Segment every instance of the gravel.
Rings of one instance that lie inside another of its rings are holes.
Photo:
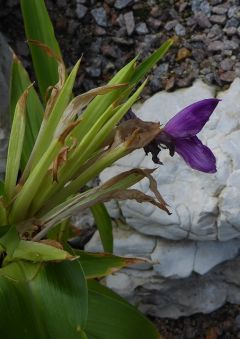
[[[75,89],[79,91],[105,84],[117,70],[122,67],[138,53],[140,61],[151,53],[168,38],[175,36],[175,43],[162,62],[168,66],[158,76],[153,71],[149,79],[150,85],[145,90],[143,96],[146,97],[160,90],[173,90],[180,87],[190,86],[195,79],[201,77],[206,83],[226,89],[240,72],[239,60],[240,50],[240,3],[236,0],[170,0],[166,1],[152,0],[141,1],[137,0],[56,0],[46,0],[46,4],[54,24],[56,35],[63,51],[63,57],[70,70],[81,54],[82,56],[81,72]],[[19,8],[19,2],[11,0],[0,0],[4,4],[0,13],[0,29],[4,34],[31,74],[29,54],[25,41]]]

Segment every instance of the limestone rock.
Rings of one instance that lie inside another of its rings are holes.
[[[203,130],[200,134],[201,140],[211,148],[217,157],[217,173],[213,175],[195,171],[188,167],[182,159],[176,154],[172,159],[166,151],[161,151],[160,157],[165,166],[159,166],[153,174],[158,183],[159,190],[171,208],[172,213],[171,217],[149,204],[140,204],[133,201],[119,202],[120,207],[127,223],[141,233],[157,236],[172,240],[188,239],[200,241],[215,240],[225,241],[240,237],[240,218],[238,204],[240,196],[240,154],[239,150],[240,130],[240,79],[236,79],[228,90],[217,95],[222,100]],[[144,120],[159,121],[164,124],[181,109],[195,101],[215,96],[215,89],[198,80],[193,86],[187,89],[182,89],[172,93],[162,92],[158,93],[141,105],[135,107],[136,114]],[[105,181],[111,176],[125,170],[138,166],[148,168],[157,167],[153,163],[150,155],[146,156],[143,150],[139,150],[117,162],[114,166],[104,171],[101,175],[101,180]],[[134,186],[146,193],[150,193],[147,179]]]

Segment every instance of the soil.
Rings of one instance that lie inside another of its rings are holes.
[[[206,83],[224,88],[228,87],[236,76],[240,76],[240,62],[239,57],[240,47],[240,8],[238,0],[188,0],[149,0],[145,1],[133,0],[107,0],[103,1],[91,0],[46,0],[46,4],[54,25],[56,36],[60,44],[66,65],[70,69],[81,55],[83,55],[81,70],[75,91],[82,92],[104,83],[109,80],[114,73],[140,52],[140,60],[145,57],[169,37],[175,36],[176,42],[162,62],[151,74],[148,88],[144,93],[144,98],[160,90],[170,90],[190,86],[195,79],[202,78]],[[208,315],[198,314],[176,320],[168,319],[153,319],[164,339],[215,339],[240,338],[240,306],[227,304],[220,309]],[[24,30],[19,5],[19,0],[0,0],[0,30],[5,36],[17,55],[19,55],[28,71],[32,74],[29,52],[25,41]]]

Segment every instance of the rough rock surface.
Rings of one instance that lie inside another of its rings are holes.
[[[144,256],[152,262],[137,268],[124,270],[105,279],[107,284],[139,305],[141,309],[152,315],[177,318],[182,315],[187,315],[198,312],[210,312],[219,307],[226,301],[239,303],[240,297],[240,282],[237,277],[240,272],[240,260],[238,256],[240,245],[240,217],[239,212],[240,190],[240,159],[239,155],[240,119],[240,79],[236,79],[228,90],[217,94],[214,88],[208,86],[201,81],[196,81],[191,88],[179,90],[173,93],[161,92],[155,95],[143,104],[135,107],[136,114],[144,120],[160,121],[164,124],[175,114],[185,106],[195,101],[216,96],[222,100],[199,137],[211,148],[217,157],[217,173],[213,175],[205,174],[193,170],[177,155],[171,158],[167,151],[161,151],[160,156],[164,166],[158,167],[154,174],[160,191],[171,207],[172,215],[168,216],[158,209],[147,204],[141,204],[131,201],[108,204],[110,212],[114,218],[123,217],[130,228],[124,237],[123,231],[116,230],[114,242],[116,254]],[[114,166],[104,171],[101,176],[102,181],[120,172],[136,166],[152,168],[156,166],[152,163],[151,156],[146,156],[143,151],[135,151],[135,153],[121,160]],[[92,251],[101,249],[97,232],[88,244],[87,249]],[[147,180],[135,186],[150,195]],[[137,237],[138,247],[133,246]]]
[[[173,240],[187,239],[204,241],[209,240],[216,240],[225,241],[240,237],[240,214],[239,210],[240,190],[240,158],[239,145],[240,131],[239,127],[240,121],[240,79],[236,79],[227,91],[219,93],[218,97],[222,99],[210,120],[200,134],[201,140],[211,148],[217,157],[217,173],[213,175],[195,171],[188,167],[184,161],[176,154],[172,159],[166,151],[161,151],[160,157],[165,166],[158,166],[154,174],[160,191],[171,208],[172,215],[169,216],[150,204],[141,205],[134,201],[120,202],[121,209],[127,223],[142,233],[161,237]],[[197,81],[191,88],[179,90],[173,93],[160,92],[135,109],[137,115],[144,120],[166,122],[181,109],[189,104],[201,99],[213,97],[215,93],[214,88],[208,86],[201,81]],[[116,165],[104,171],[101,175],[101,180],[105,181],[108,177],[127,169],[137,166],[148,168],[156,167],[153,163],[150,155],[146,156],[143,150],[139,150],[117,162]],[[145,180],[135,186],[150,195],[148,181]]]

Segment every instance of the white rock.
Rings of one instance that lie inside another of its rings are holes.
[[[172,159],[166,151],[162,151],[160,157],[165,166],[159,166],[153,174],[157,181],[159,190],[171,207],[172,215],[169,216],[155,207],[146,204],[140,204],[134,201],[128,201],[119,203],[123,215],[130,226],[142,233],[161,237],[172,240],[188,239],[205,241],[210,240],[218,240],[225,241],[240,237],[240,221],[238,203],[240,196],[240,176],[233,173],[240,170],[240,128],[240,79],[236,79],[228,91],[220,92],[219,96],[222,100],[206,125],[200,134],[202,141],[211,147],[217,158],[217,165],[218,171],[215,175],[202,173],[191,169],[185,163],[177,154]],[[206,85],[201,81],[196,81],[192,87],[171,93],[163,92],[158,93],[141,105],[136,106],[136,114],[144,120],[159,121],[164,124],[175,114],[187,105],[199,100],[215,96],[215,89]],[[143,151],[139,150],[119,161],[112,167],[101,174],[101,180],[105,181],[111,176],[136,166],[151,168],[157,166],[152,163],[151,156],[145,156]],[[147,179],[134,186],[150,195]],[[235,183],[232,187],[228,180],[229,176],[234,176]]]
[[[157,208],[148,204],[142,204],[132,201],[122,201],[118,204],[121,209],[121,213],[117,213],[116,209],[110,208],[112,215],[123,215],[127,223],[138,232],[149,236],[148,239],[158,239],[155,247],[149,246],[147,252],[144,244],[145,238],[138,238],[139,244],[135,243],[133,254],[136,253],[141,256],[141,251],[151,257],[154,264],[144,271],[133,269],[126,269],[105,280],[106,284],[139,305],[141,310],[154,316],[171,317],[176,318],[183,315],[188,315],[198,312],[208,313],[223,305],[226,301],[240,303],[240,257],[237,257],[240,247],[240,211],[239,207],[240,195],[240,79],[236,79],[227,91],[219,93],[218,97],[223,99],[200,134],[200,139],[212,149],[217,159],[217,173],[213,175],[195,171],[188,167],[178,155],[171,158],[167,151],[162,151],[160,155],[164,166],[159,166],[154,175],[160,192],[171,207],[172,215],[169,216]],[[142,104],[135,105],[135,113],[144,120],[153,121],[160,121],[163,125],[175,114],[187,105],[199,100],[216,96],[215,89],[197,81],[191,88],[179,90],[172,93],[160,92]],[[119,161],[113,166],[102,173],[100,178],[103,182],[113,175],[137,166],[148,168],[157,167],[152,163],[151,156],[146,156],[143,151],[139,150]],[[144,180],[134,186],[145,193],[150,194],[148,181]],[[125,239],[128,245],[122,248],[121,255],[128,254],[131,246],[129,240]]]
[[[115,228],[114,226],[113,230],[114,248],[114,253],[118,255],[137,256],[149,256],[152,252],[155,246],[156,242],[155,238],[145,236],[137,233],[130,229]],[[99,252],[103,250],[98,230],[92,238],[85,247],[86,250],[90,252]]]

